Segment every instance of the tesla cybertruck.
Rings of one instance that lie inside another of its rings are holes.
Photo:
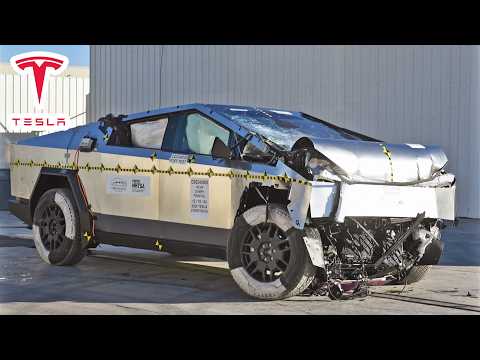
[[[437,264],[442,252],[441,231],[447,220],[454,220],[455,177],[444,170],[448,158],[439,147],[414,144],[390,144],[332,124],[304,113],[258,107],[192,104],[128,115],[106,116],[95,122],[65,131],[19,141],[11,147],[11,212],[32,226],[36,248],[43,261],[55,265],[74,265],[84,257],[88,249],[101,243],[164,251],[176,254],[226,259],[235,282],[247,294],[260,299],[279,299],[304,293],[313,285],[382,278],[391,283],[414,282],[423,277],[430,265]]]

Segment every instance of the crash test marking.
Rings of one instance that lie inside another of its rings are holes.
[[[209,178],[191,178],[191,214],[192,218],[201,219],[208,218],[209,204]]]
[[[107,183],[107,194],[123,194],[137,196],[149,196],[151,187],[150,183],[151,181],[150,177],[146,176],[124,176],[126,175],[118,176],[112,175],[108,176]]]

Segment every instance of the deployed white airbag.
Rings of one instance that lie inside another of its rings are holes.
[[[131,130],[132,144],[136,147],[147,148],[160,149],[162,145],[163,138],[165,133],[168,122],[167,118],[152,121],[133,124],[130,126]]]

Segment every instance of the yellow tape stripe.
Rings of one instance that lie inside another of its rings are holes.
[[[391,182],[394,182],[393,167],[393,163],[391,155],[391,153],[386,146],[387,145],[382,145],[383,151],[385,155],[386,155],[389,160],[390,167],[391,173],[390,171]]]
[[[82,165],[59,163],[61,162],[55,164],[44,161],[42,162],[26,161],[17,160],[9,163],[11,167],[41,167],[58,169],[79,170],[84,170],[88,172],[122,172],[159,174],[172,176],[173,175],[201,176],[218,177],[240,178],[267,181],[265,180],[274,180],[288,183],[288,182],[301,184],[307,186],[311,186],[311,183],[307,180],[292,178],[285,174],[281,176],[275,175],[271,175],[266,173],[262,174],[250,174],[248,171],[244,172],[236,172],[230,171],[227,173],[214,171],[210,168],[205,172],[195,171],[191,168],[181,171],[173,169],[171,166],[167,169],[158,169],[154,166],[151,168],[139,168],[135,164],[133,168],[122,168],[118,163],[116,167],[107,167],[102,164],[98,165],[91,165],[88,163]]]

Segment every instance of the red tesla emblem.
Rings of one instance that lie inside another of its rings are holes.
[[[10,60],[10,64],[16,72],[22,76],[27,76],[31,79],[33,96],[39,109],[43,109],[45,91],[44,90],[50,75],[58,75],[65,70],[68,65],[68,58],[62,55],[49,52],[29,52],[14,56]]]

